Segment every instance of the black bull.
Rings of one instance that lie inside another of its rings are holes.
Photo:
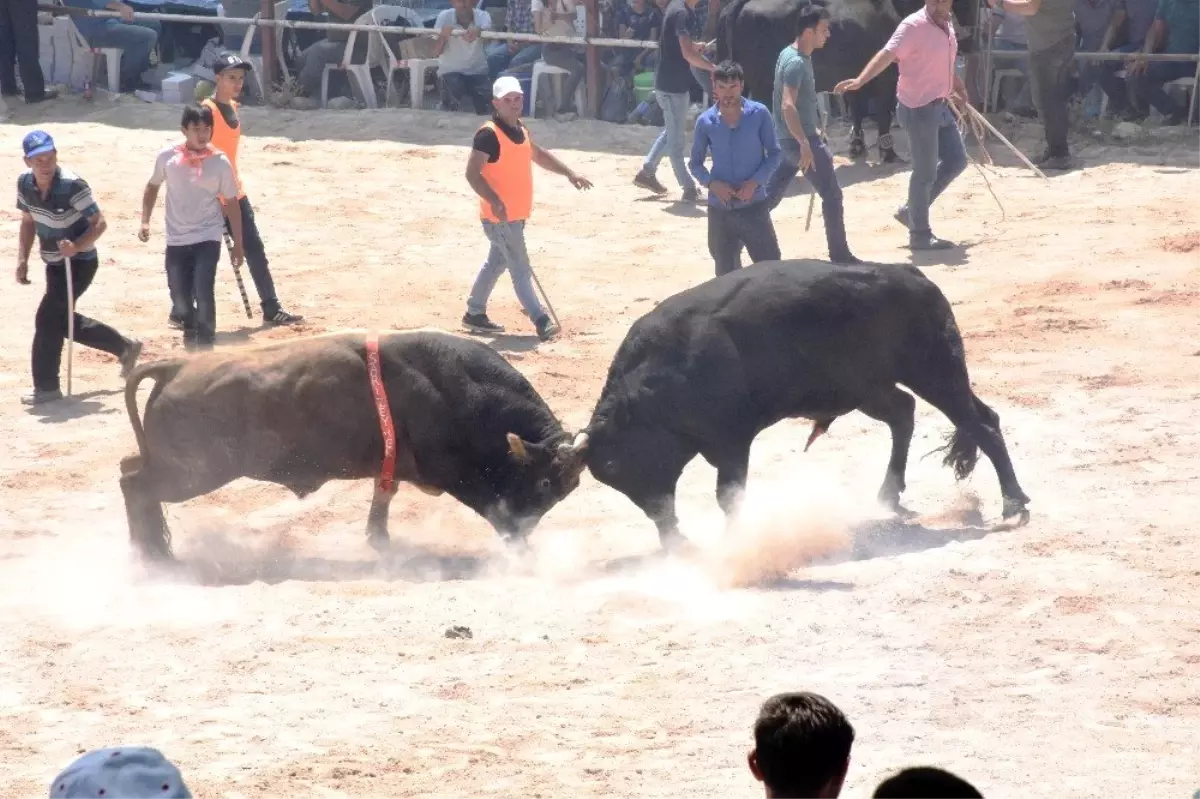
[[[892,449],[879,499],[898,510],[914,423],[915,398],[898,387],[902,385],[946,415],[955,426],[944,460],[961,480],[972,472],[981,447],[998,473],[1005,517],[1028,521],[1027,498],[1019,485],[1002,436],[998,415],[972,392],[961,338],[948,300],[916,267],[881,265],[840,266],[810,259],[759,263],[676,294],[635,322],[617,351],[588,428],[587,463],[595,478],[625,494],[656,523],[664,547],[680,541],[675,505],[676,484],[684,468],[698,453],[717,469],[717,498],[725,514],[732,514],[746,480],[751,444],[757,434],[785,418],[805,418],[815,421],[809,444],[838,417],[857,410],[891,427]]]
[[[276,483],[304,497],[334,479],[349,480],[379,477],[385,446],[368,376],[365,334],[343,333],[151,362],[134,370],[126,384],[126,403],[140,454],[122,459],[120,480],[133,544],[146,558],[171,558],[170,537],[160,503],[185,501],[213,491],[241,477]],[[379,360],[395,429],[396,480],[413,483],[430,495],[449,494],[487,519],[504,538],[523,537],[546,512],[578,485],[587,437],[571,438],[529,382],[499,354],[484,344],[435,330],[380,334]],[[375,547],[386,546],[388,509],[396,488],[384,492],[377,482],[366,529]],[[137,385],[147,377],[156,380],[141,420],[137,405]]]
[[[772,107],[775,65],[780,51],[795,40],[797,18],[801,9],[810,4],[810,0],[735,0],[721,9],[717,27],[717,60],[733,59],[743,66],[746,95]],[[817,92],[830,92],[839,81],[856,77],[876,52],[883,48],[903,18],[923,6],[919,0],[814,0],[831,12],[831,34],[824,47],[814,52],[812,59]],[[880,157],[885,162],[897,161],[890,133],[896,101],[897,67],[893,64],[860,91],[845,94],[852,115],[851,156],[856,158],[866,154],[863,127],[870,101],[874,99]],[[963,29],[960,52],[968,52],[976,13],[975,0],[954,0],[953,13]]]

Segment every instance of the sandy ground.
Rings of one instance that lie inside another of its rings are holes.
[[[130,563],[117,462],[135,447],[110,358],[76,349],[75,402],[30,414],[16,400],[29,386],[28,346],[41,284],[1,292],[0,435],[5,441],[0,522],[0,794],[41,796],[56,772],[85,749],[143,742],[168,752],[198,796],[761,795],[743,762],[758,704],[777,690],[816,689],[844,708],[858,734],[845,796],[866,796],[886,773],[908,764],[934,763],[960,772],[990,795],[1188,795],[1200,787],[1200,539],[1197,535],[1200,228],[1196,133],[1176,132],[1114,146],[1104,135],[1082,137],[1075,148],[1087,167],[1040,183],[994,145],[1004,220],[976,170],[967,171],[935,208],[935,231],[968,246],[955,256],[918,261],[954,302],[977,392],[998,410],[1034,516],[1028,528],[992,533],[1001,498],[988,461],[961,487],[929,452],[951,428],[921,402],[905,500],[917,519],[891,522],[872,503],[890,447],[886,428],[856,414],[802,454],[807,424],[782,423],[755,442],[747,516],[727,535],[713,496],[714,471],[699,461],[684,474],[680,504],[684,530],[708,548],[700,563],[636,558],[658,547],[652,525],[623,497],[590,478],[538,528],[533,562],[507,563],[487,525],[451,500],[403,488],[392,512],[392,536],[424,554],[380,560],[364,541],[370,484],[332,484],[300,502],[281,488],[246,481],[169,510],[186,575],[152,580]],[[219,273],[219,326],[224,346],[351,327],[456,326],[485,246],[462,172],[474,119],[405,112],[249,112],[242,162],[284,304],[310,318],[302,330],[263,330],[245,318],[228,268]],[[587,421],[613,352],[631,323],[660,299],[711,276],[702,210],[646,199],[629,184],[654,131],[606,124],[536,122],[534,135],[597,183],[588,195],[543,172],[529,240],[536,267],[567,330],[562,339],[540,347],[503,281],[489,310],[516,335],[496,340],[573,430]],[[0,134],[4,153],[36,122],[54,131],[65,163],[89,179],[109,220],[100,274],[80,309],[147,341],[146,358],[176,351],[162,266],[161,201],[151,245],[135,240],[141,192],[156,149],[175,137],[178,109],[135,104],[82,106],[65,100],[35,112],[19,108]],[[843,165],[851,243],[861,257],[903,263],[905,235],[890,217],[907,185],[907,172]],[[806,185],[775,214],[785,255],[825,257],[819,212],[805,233]],[[1032,154],[1041,150],[1035,128],[1003,127]],[[10,204],[3,213],[11,265],[18,217]],[[445,638],[452,624],[471,627],[471,639]],[[9,157],[4,178],[11,186],[20,163]]]

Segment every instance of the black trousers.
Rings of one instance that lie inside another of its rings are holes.
[[[46,265],[46,290],[36,313],[35,330],[32,347],[32,370],[35,389],[41,391],[59,390],[59,374],[63,344],[68,332],[68,296],[65,263]],[[119,357],[124,354],[130,342],[110,326],[75,312],[74,317],[74,342]],[[71,260],[73,294],[76,302],[91,284],[98,268],[98,258],[82,259],[77,257]]]
[[[238,200],[241,213],[244,255],[247,267],[260,299],[260,303],[264,316],[268,318],[273,317],[280,309],[263,242],[255,220],[254,211],[247,197],[243,197]],[[227,217],[225,222],[226,230],[233,235]]]
[[[39,35],[37,23],[37,0],[0,0],[0,90],[6,95],[17,95],[17,89],[15,65],[19,64],[25,99],[40,100],[44,94],[44,79],[39,62]]]
[[[473,75],[458,73],[447,73],[440,76],[442,85],[441,96],[444,110],[461,111],[474,110],[476,114],[483,115],[491,113],[491,82],[487,74]]]
[[[767,260],[778,260],[782,257],[769,211],[768,203],[764,201],[728,210],[708,206],[708,243],[710,252],[715,262],[715,272],[718,277],[741,268],[741,252],[744,246],[749,253],[752,262]]]
[[[1032,96],[1044,128],[1048,154],[1055,157],[1069,155],[1068,139],[1069,123],[1067,86],[1075,51],[1075,40],[1073,35],[1048,49],[1029,52],[1029,76]]]
[[[211,348],[215,338],[215,305],[214,288],[216,268],[220,257],[221,241],[203,241],[193,244],[167,246],[165,256],[168,285],[172,300],[172,315],[183,321],[185,348]]]

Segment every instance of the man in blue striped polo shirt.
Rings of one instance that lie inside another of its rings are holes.
[[[744,246],[753,262],[781,259],[780,250],[769,211],[765,186],[780,163],[781,153],[770,111],[762,104],[743,97],[744,80],[741,65],[725,60],[713,72],[713,95],[716,103],[697,118],[689,166],[690,170],[700,184],[708,188],[708,242],[718,277],[741,267],[740,258]],[[704,164],[710,151],[712,156],[711,172]]]
[[[41,256],[46,266],[46,290],[36,313],[32,355],[34,392],[21,398],[24,404],[33,405],[60,398],[59,373],[63,341],[68,332],[68,290],[65,270],[69,262],[75,302],[87,290],[99,268],[95,242],[106,230],[106,223],[86,181],[58,165],[55,145],[49,134],[39,130],[30,133],[22,140],[25,162],[29,169],[19,176],[17,183],[17,208],[21,213],[16,279],[19,284],[28,284],[28,261],[35,237],[39,239]],[[124,337],[110,326],[76,313],[74,317],[74,340],[80,344],[112,354],[119,359],[122,377],[127,376],[135,364],[142,348],[141,341]]]

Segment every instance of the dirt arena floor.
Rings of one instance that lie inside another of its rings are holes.
[[[1200,181],[1194,130],[1116,145],[1103,136],[1082,136],[1075,147],[1086,168],[1040,182],[994,144],[1001,212],[973,168],[935,206],[935,231],[966,249],[916,260],[953,300],[977,393],[998,410],[1033,516],[1027,528],[995,533],[1000,491],[988,460],[961,486],[930,452],[951,429],[947,420],[920,402],[905,502],[918,517],[898,523],[873,504],[890,446],[885,426],[853,414],[803,454],[807,423],[781,423],[755,442],[747,514],[728,535],[713,496],[714,471],[699,460],[683,476],[680,505],[684,530],[706,548],[699,561],[640,558],[658,548],[654,528],[628,500],[591,479],[549,514],[533,538],[535,558],[513,564],[485,523],[452,501],[404,487],[392,508],[392,534],[408,555],[380,560],[364,539],[370,483],[336,483],[301,501],[279,487],[243,481],[168,511],[186,575],[166,580],[145,574],[130,561],[117,461],[135,449],[114,361],[77,347],[73,402],[29,413],[16,399],[30,388],[28,347],[44,277],[0,291],[0,435],[4,440],[0,518],[0,795],[44,795],[52,776],[81,752],[107,745],[152,744],[174,759],[196,796],[761,796],[744,763],[760,701],[780,690],[815,689],[843,707],[858,733],[844,796],[868,796],[879,779],[904,765],[936,764],[963,774],[989,795],[1189,795],[1200,787],[1200,537],[1198,529],[1200,378]],[[463,171],[475,119],[430,113],[247,111],[242,167],[285,307],[309,317],[301,329],[263,329],[245,317],[227,261],[218,275],[220,344],[225,347],[348,328],[456,327],[485,246]],[[537,213],[527,233],[535,266],[566,328],[562,339],[539,346],[504,279],[489,309],[513,334],[495,341],[574,431],[587,422],[613,352],[632,322],[664,297],[711,277],[703,210],[647,198],[630,184],[653,130],[588,122],[531,122],[536,138],[597,184],[584,195],[548,172],[537,175]],[[62,101],[35,111],[18,107],[0,132],[6,186],[19,174],[19,138],[37,123],[57,136],[62,163],[88,178],[109,221],[98,279],[79,309],[146,341],[145,360],[179,351],[179,334],[168,328],[160,198],[149,245],[135,239],[142,191],[157,148],[177,138],[178,108]],[[861,258],[907,263],[906,236],[890,216],[906,190],[908,171],[842,165],[851,243]],[[819,207],[806,233],[807,183],[775,213],[784,255],[825,257]],[[19,218],[10,201],[2,212],[10,271]],[[1041,151],[1037,128],[1004,127],[1030,154]],[[469,626],[472,638],[446,638],[453,625]]]

